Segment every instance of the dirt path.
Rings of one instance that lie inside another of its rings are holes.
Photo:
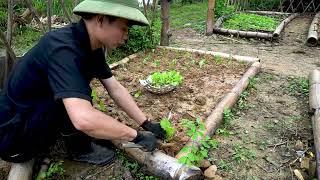
[[[320,67],[320,47],[310,48],[304,45],[307,37],[308,27],[311,22],[312,18],[308,17],[300,17],[292,21],[282,34],[282,38],[279,43],[261,42],[254,40],[233,39],[229,37],[217,36],[206,37],[190,29],[174,32],[172,40],[172,46],[185,47],[206,50],[210,50],[224,52],[232,54],[253,56],[261,58],[263,66],[262,72],[258,77],[258,82],[255,91],[252,91],[244,104],[245,108],[240,110],[239,109],[234,110],[235,117],[230,126],[214,137],[220,141],[220,147],[213,151],[209,160],[218,166],[218,174],[225,179],[296,179],[292,172],[293,169],[299,169],[305,178],[309,179],[312,172],[306,169],[301,169],[299,159],[298,151],[305,151],[304,155],[309,158],[313,159],[307,154],[313,151],[313,142],[310,118],[307,111],[308,107],[307,94],[302,94],[299,89],[306,80],[299,77],[306,78],[309,72],[313,69]],[[315,164],[311,159],[310,164]]]

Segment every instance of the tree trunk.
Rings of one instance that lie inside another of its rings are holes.
[[[169,44],[169,37],[168,33],[169,29],[169,4],[168,0],[162,0],[161,5],[161,17],[162,21],[161,38],[160,45],[163,46],[168,46]]]
[[[79,16],[78,16],[74,14],[73,14],[72,18],[74,22],[78,21],[80,19]],[[79,0],[73,0],[73,8],[79,4]]]
[[[50,32],[51,30],[51,24],[52,18],[51,20],[52,12],[52,0],[48,0],[47,9],[47,18],[48,28]]]
[[[15,59],[15,56],[12,50],[11,49],[12,34],[13,22],[13,7],[14,5],[13,0],[8,0],[8,13],[7,28],[7,32],[6,37],[1,31],[1,38],[6,48],[6,54],[4,66],[4,73],[2,79],[0,76],[1,81],[1,85],[3,88],[4,83],[13,67]]]
[[[207,16],[206,31],[206,35],[208,35],[208,36],[213,34],[213,30],[214,14],[215,0],[208,0],[208,9]]]
[[[72,23],[72,20],[69,14],[68,13],[67,9],[66,8],[65,1],[64,0],[60,0],[60,1],[62,8],[63,11],[69,22],[70,23]]]
[[[143,0],[144,14],[147,19],[147,6],[145,0]]]
[[[28,0],[24,0],[25,3],[28,8],[29,10],[30,8],[31,13],[38,24],[39,27],[44,34],[45,30],[45,29],[39,18],[39,17],[35,9],[32,4],[32,1]]]

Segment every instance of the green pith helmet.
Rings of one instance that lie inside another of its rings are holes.
[[[149,23],[147,19],[138,8],[139,8],[139,5],[138,0],[84,0],[76,6],[73,10],[74,14],[81,15],[81,13],[88,13],[106,15],[128,19],[132,24],[137,25],[145,25],[143,26],[149,25]]]

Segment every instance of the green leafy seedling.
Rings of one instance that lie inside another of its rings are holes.
[[[176,130],[173,126],[169,119],[165,118],[161,120],[160,123],[161,128],[165,130],[166,135],[166,139],[171,139],[174,135],[176,131]]]
[[[202,68],[206,63],[206,59],[201,59],[199,63],[200,68]]]
[[[180,74],[180,73],[174,70],[172,71],[156,72],[151,75],[152,86],[159,87],[167,85],[177,86],[181,84],[183,80],[183,78]]]

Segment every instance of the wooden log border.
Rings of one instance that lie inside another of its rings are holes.
[[[318,31],[319,31],[320,16],[320,12],[315,15],[313,20],[310,26],[308,34],[307,43],[308,46],[316,46],[318,45],[319,37]]]
[[[160,151],[156,151],[152,153],[143,151],[139,149],[131,148],[123,148],[122,144],[127,142],[119,141],[112,141],[118,148],[122,149],[130,156],[144,166],[151,173],[164,179],[199,179],[202,175],[202,171],[198,167],[192,166],[186,166],[178,162],[178,159],[165,154]],[[206,54],[214,56],[219,56],[225,58],[230,58],[233,60],[248,63],[246,64],[251,64],[250,66],[236,85],[225,97],[216,107],[206,121],[206,135],[211,136],[214,132],[214,130],[217,126],[221,120],[223,115],[223,110],[232,106],[236,103],[241,93],[245,90],[249,83],[249,79],[253,77],[260,72],[261,65],[258,58],[243,56],[232,55],[224,53],[218,52],[197,50],[195,49],[180,48],[170,47],[164,47],[160,46],[159,49],[163,49],[177,51],[181,51],[195,53]],[[133,54],[115,63],[109,65],[111,69],[114,69],[121,65],[125,64],[137,57],[137,54]]]
[[[288,13],[272,12],[266,11],[246,11],[247,13],[251,13],[263,15],[290,15],[290,16],[283,20],[279,25],[274,32],[265,32],[249,31],[245,31],[229,29],[223,28],[221,27],[224,21],[228,16],[222,16],[218,18],[213,28],[213,32],[217,34],[228,35],[233,35],[239,37],[252,38],[256,38],[270,40],[270,41],[274,40],[278,40],[281,33],[286,26],[295,18],[300,14],[296,13],[292,14]]]

